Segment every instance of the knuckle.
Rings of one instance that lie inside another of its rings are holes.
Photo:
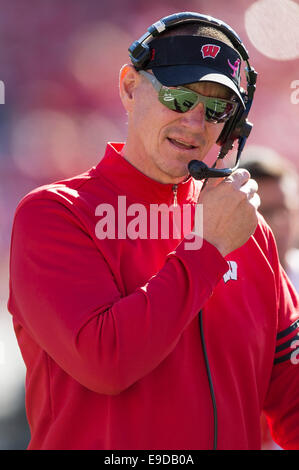
[[[232,175],[235,175],[243,180],[247,180],[251,178],[251,176],[248,170],[243,168],[239,169]]]
[[[257,209],[254,204],[249,203],[248,208],[248,212],[251,219],[253,223],[257,224],[258,222],[258,218]]]
[[[255,189],[257,192],[259,187],[257,182],[256,180],[251,178],[251,180],[250,178],[251,183]]]
[[[242,176],[247,177],[245,178],[250,178],[250,176],[251,176],[249,171],[248,170],[244,168],[241,168],[236,171]]]
[[[242,204],[242,205],[247,204],[249,196],[246,191],[238,189],[235,191],[236,202]]]
[[[240,189],[239,193],[239,197],[242,202],[247,201],[248,201],[248,195],[246,191],[241,191]]]
[[[240,168],[236,170],[237,171],[232,174],[239,174],[239,175],[247,178],[251,178],[251,174],[250,173],[247,169],[243,168]]]
[[[247,170],[243,169],[239,169],[223,180],[228,183],[232,183],[234,184],[232,185],[237,187],[242,186],[247,183],[250,179],[250,174]]]

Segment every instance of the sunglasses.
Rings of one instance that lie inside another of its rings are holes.
[[[233,116],[236,111],[238,106],[238,102],[214,97],[207,97],[187,88],[179,86],[177,87],[168,87],[161,84],[154,75],[142,70],[138,72],[150,81],[155,89],[158,93],[159,101],[169,109],[179,113],[184,113],[195,108],[200,103],[204,104],[206,122],[220,123],[225,122]]]

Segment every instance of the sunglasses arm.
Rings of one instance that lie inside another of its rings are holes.
[[[155,77],[155,76],[150,73],[143,70],[140,70],[139,73],[146,78],[151,82],[154,88],[157,92],[158,94],[160,91],[162,86],[159,82]]]

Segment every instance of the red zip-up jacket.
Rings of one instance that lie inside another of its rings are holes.
[[[108,144],[105,156],[98,165],[81,175],[33,190],[19,203],[14,220],[11,245],[9,310],[12,315],[18,343],[27,368],[26,383],[26,405],[31,434],[29,449],[177,449],[210,449],[213,444],[213,409],[201,341],[198,314],[202,309],[203,327],[218,412],[218,449],[259,449],[261,445],[260,418],[262,410],[266,411],[275,441],[284,449],[299,449],[299,360],[297,335],[299,322],[298,299],[278,261],[277,251],[271,232],[262,219],[255,233],[247,243],[224,258],[215,247],[204,240],[201,249],[186,249],[186,239],[113,236],[113,221],[116,225],[116,236],[123,220],[117,219],[119,196],[125,196],[126,205],[132,210],[141,205],[148,209],[151,204],[172,204],[176,196],[178,205],[188,204],[195,208],[201,184],[191,178],[175,187],[154,181],[137,170],[119,154],[123,144]],[[100,239],[99,233],[104,230],[104,219],[109,237]],[[135,218],[129,213],[127,223]]]

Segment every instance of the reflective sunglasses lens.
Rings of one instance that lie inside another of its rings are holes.
[[[220,123],[225,122],[234,114],[237,104],[220,98],[205,97],[191,90],[180,88],[173,88],[161,87],[159,94],[159,101],[169,109],[180,113],[184,113],[195,107],[200,102],[204,103],[205,107],[205,117],[207,121]]]
[[[184,113],[190,110],[198,101],[198,95],[191,91],[187,90],[166,88],[162,87],[159,93],[159,101],[168,108],[172,110],[180,113]]]
[[[208,98],[205,105],[206,107],[206,117],[207,121],[225,122],[232,116],[236,108],[236,104],[217,98]]]

